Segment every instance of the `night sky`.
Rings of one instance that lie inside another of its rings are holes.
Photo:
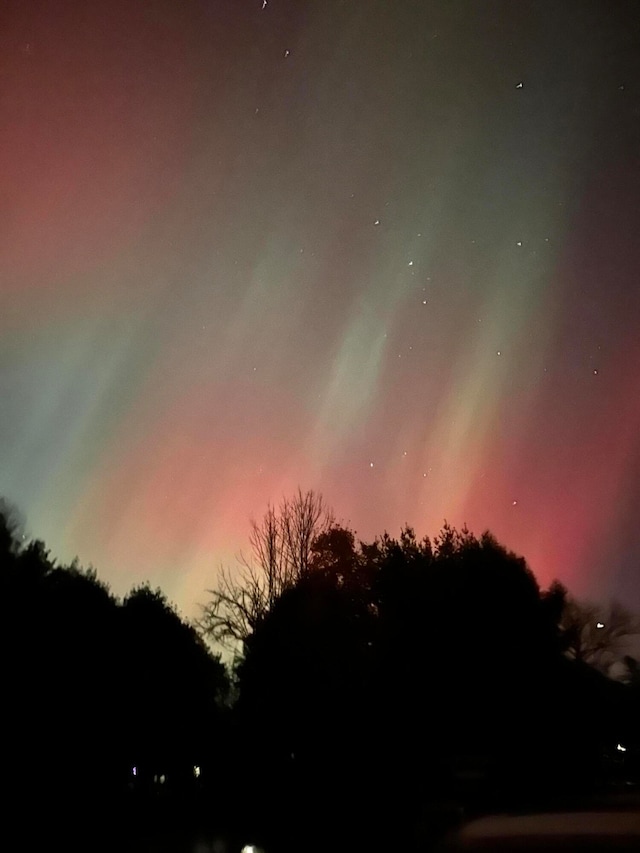
[[[29,533],[45,540],[57,558],[91,563],[119,595],[146,578],[163,589],[188,616],[247,540],[250,518],[298,487],[317,489],[363,540],[410,522],[420,535],[436,533],[444,519],[479,533],[487,528],[526,558],[543,586],[558,576],[579,596],[640,606],[640,11],[636,0],[316,0],[128,0],[59,2],[8,0],[0,13],[0,489],[24,513]]]

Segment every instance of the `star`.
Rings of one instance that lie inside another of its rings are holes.
[[[515,87],[517,89],[522,89],[523,87],[523,83],[522,81],[518,83],[517,83]]]

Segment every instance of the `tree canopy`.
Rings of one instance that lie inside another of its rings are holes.
[[[619,607],[600,608],[575,602],[558,581],[543,591],[526,562],[486,532],[479,536],[445,523],[436,536],[419,538],[411,527],[364,542],[337,520],[317,492],[299,492],[251,524],[250,555],[241,557],[239,572],[223,571],[197,625],[188,623],[160,590],[143,583],[118,600],[92,569],[55,563],[43,542],[26,538],[18,513],[0,505],[0,585],[3,609],[3,673],[10,744],[5,767],[14,787],[45,800],[54,790],[60,801],[96,799],[119,789],[152,790],[159,777],[185,791],[202,771],[248,833],[286,827],[293,845],[311,825],[321,846],[330,844],[338,826],[343,841],[390,843],[398,827],[413,826],[425,804],[445,797],[478,809],[530,803],[537,797],[583,791],[602,783],[605,757],[616,768],[628,749],[627,767],[638,750],[638,662],[623,653],[623,640],[636,627],[633,618]],[[229,707],[230,679],[219,657],[211,653],[206,639],[241,649],[234,670],[234,707]],[[613,659],[619,660],[620,681],[605,677]]]
[[[95,573],[76,564],[57,565],[41,541],[28,541],[7,505],[0,510],[0,583],[3,618],[2,665],[6,732],[9,736],[4,767],[13,789],[50,803],[71,797],[89,799],[123,790],[136,767],[136,776],[187,768],[190,774],[194,763],[203,763],[212,751],[228,688],[227,670],[210,651],[194,627],[183,620],[161,592],[145,586],[134,588],[121,603]]]
[[[238,717],[243,733],[243,762],[269,768],[278,783],[256,793],[255,811],[288,816],[284,820],[343,807],[355,822],[373,813],[388,827],[436,794],[461,797],[469,779],[479,779],[476,795],[518,799],[595,784],[602,749],[613,749],[621,731],[622,688],[568,653],[567,610],[571,606],[565,589],[559,582],[542,591],[524,559],[505,548],[488,532],[478,537],[465,528],[458,530],[447,523],[433,539],[419,537],[407,526],[397,539],[385,534],[369,543],[357,541],[354,532],[332,520],[311,538],[304,569],[290,574],[242,637],[243,654],[238,671]],[[268,561],[259,559],[250,583],[268,588]],[[260,530],[278,530],[283,522],[270,507]],[[237,594],[247,580],[241,573],[233,580]]]
[[[233,572],[222,567],[217,588],[209,591],[210,599],[203,607],[199,624],[205,634],[225,648],[239,649],[258,627],[282,594],[307,574],[312,564],[314,544],[322,534],[330,532],[334,524],[333,513],[326,507],[322,496],[312,491],[304,493],[299,489],[292,499],[284,498],[278,510],[269,504],[261,522],[252,519],[249,540],[251,550],[249,556],[241,555],[239,567]]]

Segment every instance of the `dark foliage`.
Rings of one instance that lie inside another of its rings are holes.
[[[144,795],[152,790],[153,776],[162,776],[175,788],[194,783],[194,766],[200,767],[199,782],[215,776],[213,769],[221,737],[228,681],[225,667],[209,652],[196,630],[183,621],[161,593],[144,586],[133,590],[121,604],[93,572],[74,565],[57,567],[40,541],[26,542],[5,506],[0,514],[0,591],[2,606],[2,678],[5,746],[3,771],[18,804],[59,816],[77,810],[107,809],[128,794]]]
[[[245,735],[246,761],[254,760],[270,780],[267,788],[256,787],[252,809],[267,827],[291,827],[291,839],[306,826],[316,826],[325,844],[335,844],[335,832],[346,842],[378,844],[414,831],[427,804],[448,799],[474,809],[523,805],[588,792],[601,783],[601,755],[621,737],[621,713],[626,697],[625,689],[585,664],[567,659],[560,621],[567,593],[556,583],[544,594],[524,561],[486,534],[479,538],[446,525],[433,542],[418,539],[408,527],[397,541],[386,535],[370,545],[357,545],[351,532],[338,527],[316,538],[311,572],[283,594],[247,642],[241,668],[239,714]]]
[[[475,811],[550,804],[638,774],[640,700],[637,660],[626,657],[622,679],[613,682],[576,652],[576,608],[559,582],[542,592],[523,558],[508,551],[488,533],[480,537],[446,525],[434,540],[418,540],[412,528],[364,544],[326,512],[318,496],[300,494],[252,528],[259,561],[237,580],[228,575],[212,621],[214,635],[242,640],[243,652],[235,669],[235,707],[227,707],[231,688],[225,667],[208,649],[197,629],[183,620],[161,591],[139,585],[120,603],[90,569],[55,565],[42,542],[25,539],[18,516],[0,505],[0,590],[2,598],[5,774],[16,797],[40,815],[91,814],[97,803],[103,816],[124,805],[160,825],[176,802],[183,820],[196,801],[217,824],[241,828],[240,840],[265,840],[279,850],[390,846],[425,842],[462,808]],[[610,653],[598,628],[599,654]],[[250,620],[243,617],[245,602],[253,602]],[[613,625],[617,642],[622,635],[619,620]]]

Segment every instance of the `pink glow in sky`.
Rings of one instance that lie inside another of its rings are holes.
[[[250,518],[298,487],[319,489],[341,519],[366,540],[410,522],[420,535],[436,533],[444,519],[479,533],[487,528],[527,559],[543,586],[557,576],[578,595],[605,600],[613,596],[640,610],[640,246],[637,237],[640,191],[640,93],[633,4],[490,3],[362,4],[294,2],[117,2],[105,5],[69,2],[12,4],[1,14],[2,112],[0,195],[0,491],[26,514],[29,529],[60,558],[91,562],[118,593],[148,578],[192,616],[221,565],[246,546]]]

